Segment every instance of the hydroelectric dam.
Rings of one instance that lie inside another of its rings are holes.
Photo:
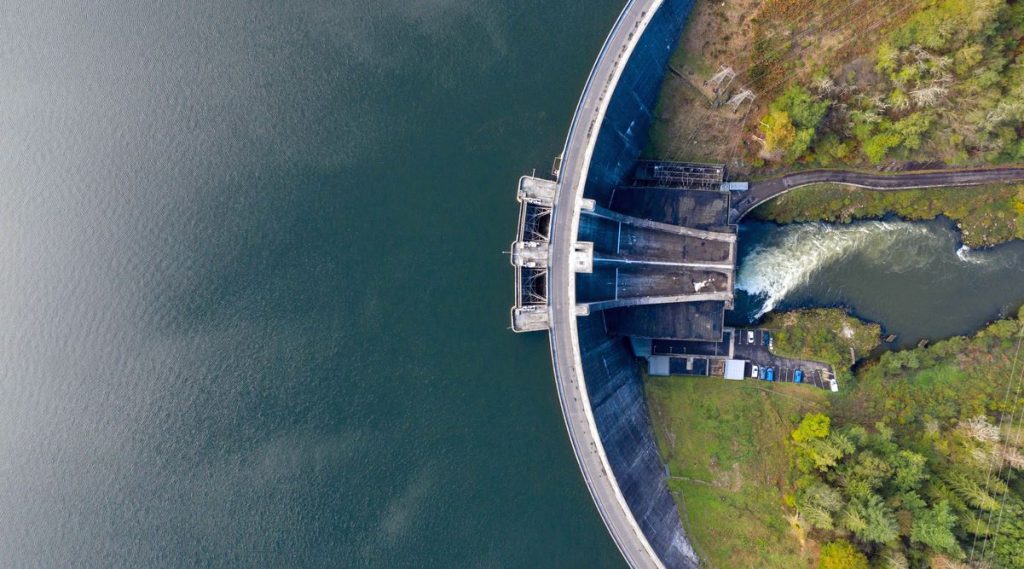
[[[519,184],[520,217],[517,239],[512,248],[516,293],[511,325],[517,332],[549,330],[556,385],[569,437],[586,483],[604,523],[629,565],[636,568],[695,568],[700,565],[678,515],[654,439],[634,343],[642,348],[656,338],[721,342],[725,309],[732,303],[736,249],[735,231],[729,227],[730,197],[719,185],[725,172],[713,166],[684,167],[639,162],[669,58],[693,6],[693,0],[631,0],[617,19],[597,58],[582,95],[552,181],[526,177]]]
[[[733,307],[737,254],[737,222],[758,205],[794,189],[816,183],[834,183],[881,191],[917,188],[964,187],[993,183],[1024,181],[1024,167],[1019,165],[967,170],[916,171],[893,174],[824,170],[800,172],[738,188],[726,182],[725,165],[640,161],[669,61],[695,0],[630,0],[616,21],[597,58],[581,96],[562,153],[556,158],[552,181],[531,176],[520,178],[517,194],[520,210],[517,237],[510,254],[515,273],[515,300],[511,316],[514,332],[549,331],[556,387],[572,447],[598,511],[627,563],[634,568],[695,568],[700,565],[666,484],[667,472],[659,456],[644,395],[640,358],[647,358],[650,374],[744,375],[735,368],[736,333],[724,327],[724,312]],[[819,387],[836,390],[834,375],[823,369]],[[680,357],[698,352],[710,357]]]

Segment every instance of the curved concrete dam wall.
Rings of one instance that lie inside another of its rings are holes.
[[[666,486],[666,471],[660,459],[644,395],[640,367],[625,338],[612,336],[607,332],[603,311],[578,319],[579,341],[583,362],[585,380],[601,442],[625,500],[648,541],[667,568],[695,568],[698,562],[681,524],[676,506]],[[610,206],[612,190],[629,176],[647,141],[655,107],[670,55],[674,50],[693,5],[693,0],[666,0],[645,31],[626,66],[609,103],[607,114],[600,128],[583,195],[606,207]],[[577,295],[587,297],[587,287],[595,286],[581,273],[577,278]]]

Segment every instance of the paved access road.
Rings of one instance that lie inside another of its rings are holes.
[[[817,183],[836,183],[880,191],[963,186],[974,186],[993,183],[1014,182],[1024,182],[1024,166],[999,167],[953,170],[915,171],[899,173],[872,173],[838,170],[812,170],[790,174],[778,178],[751,183],[749,191],[738,195],[737,207],[738,219],[759,205],[793,189]]]

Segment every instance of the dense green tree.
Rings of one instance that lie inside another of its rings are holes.
[[[959,556],[962,552],[953,533],[956,517],[951,511],[948,501],[940,501],[930,509],[920,511],[914,516],[911,535],[911,540],[928,546],[936,551]]]
[[[904,552],[898,547],[885,547],[876,557],[876,567],[879,569],[909,569],[910,564]]]
[[[817,133],[818,128],[829,109],[830,102],[816,97],[800,85],[793,85],[770,103],[768,114],[761,120],[765,151],[769,153],[781,153],[787,161],[794,161],[805,155],[811,146]]]
[[[844,527],[862,540],[883,544],[891,542],[899,536],[899,528],[894,514],[878,495],[871,495],[865,498],[857,498],[851,501],[841,515],[841,522]]]
[[[1018,329],[1017,322],[1010,320],[1004,320],[994,323],[987,331],[998,338],[1005,339],[1016,336]]]
[[[1024,569],[1024,501],[1018,469],[991,470],[1008,458],[1007,450],[997,454],[1006,435],[990,418],[1002,413],[1024,411],[1024,400],[1011,404],[1001,398],[1008,386],[1016,343],[1001,336],[1019,331],[1019,322],[992,325],[972,338],[953,338],[924,348],[883,356],[880,364],[863,368],[850,398],[837,398],[831,417],[820,413],[806,415],[791,435],[793,464],[801,471],[794,503],[803,520],[826,540],[845,537],[860,545],[874,568],[898,569],[934,566],[955,566],[969,553],[985,567]],[[907,354],[914,354],[915,363],[909,366]]]
[[[821,529],[830,530],[834,528],[834,522],[833,515],[844,507],[844,499],[839,491],[823,483],[816,482],[798,492],[796,504],[797,510],[812,526]]]
[[[833,432],[824,438],[817,438],[795,444],[798,448],[797,457],[797,465],[803,472],[810,472],[815,470],[824,472],[836,466],[842,458],[853,452],[855,448],[852,442],[842,433]]]
[[[798,427],[792,433],[793,440],[797,442],[803,442],[815,439],[820,439],[829,435],[831,422],[830,417],[822,413],[808,413],[801,421]]]
[[[767,153],[771,154],[780,153],[785,155],[788,154],[796,138],[796,130],[788,114],[783,111],[771,111],[761,122],[762,132],[764,136],[764,148]]]
[[[798,85],[793,85],[771,103],[770,110],[786,112],[790,117],[794,125],[799,129],[809,129],[813,132],[818,127],[828,111],[830,105],[830,101],[818,99],[806,89]]]
[[[964,472],[953,470],[945,473],[943,477],[945,481],[953,491],[958,496],[966,503],[975,508],[983,510],[987,512],[996,510],[999,506],[999,502],[980,484]],[[995,481],[989,480],[989,485]]]
[[[900,144],[901,140],[898,134],[892,132],[887,128],[885,131],[871,136],[863,141],[863,148],[864,152],[870,161],[876,164],[885,159],[889,152]]]
[[[901,450],[888,458],[893,470],[892,484],[895,488],[904,492],[916,489],[927,478],[926,463],[926,458],[919,454],[906,450]]]
[[[1003,516],[995,518],[992,523],[994,530],[988,544],[979,547],[995,561],[995,566],[1013,569],[1024,569],[1024,508],[1018,498],[1009,501]]]
[[[872,163],[878,163],[885,159],[893,150],[899,149],[906,151],[919,149],[922,143],[922,138],[932,124],[932,116],[923,112],[917,112],[895,122],[884,119],[879,120],[873,127],[863,132],[862,147],[864,152]]]
[[[991,29],[1001,7],[1006,5],[1003,0],[941,0],[930,7],[914,14],[907,23],[899,28],[892,35],[891,40],[896,48],[906,48],[917,45],[928,49],[942,52],[958,48],[968,37]]]

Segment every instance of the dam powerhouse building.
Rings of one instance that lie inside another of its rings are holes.
[[[512,248],[516,295],[511,324],[516,332],[549,330],[556,383],[567,430],[584,478],[604,522],[630,567],[695,568],[699,564],[666,485],[666,471],[660,460],[644,396],[639,357],[649,358],[665,372],[713,374],[726,358],[672,356],[701,346],[705,355],[728,343],[723,312],[732,306],[736,256],[736,231],[729,223],[733,199],[724,183],[724,166],[640,161],[668,60],[692,8],[693,0],[630,0],[619,17],[598,56],[580,100],[564,148],[553,169],[554,181],[525,176],[520,180],[517,195],[520,205],[518,233]]]

